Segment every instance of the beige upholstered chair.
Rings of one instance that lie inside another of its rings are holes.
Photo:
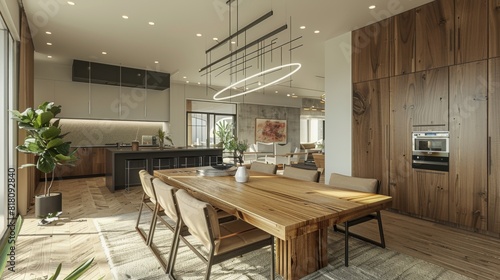
[[[345,266],[348,267],[348,238],[351,236],[384,248],[385,248],[385,242],[380,211],[376,211],[376,212],[363,217],[358,218],[344,222],[344,229],[341,229],[334,225],[334,230],[343,232],[345,236]],[[379,183],[377,179],[363,178],[342,175],[336,173],[332,173],[330,178],[329,185],[338,188],[363,192],[372,193],[379,193]],[[378,223],[380,242],[378,242],[360,235],[349,232],[349,227],[371,220],[376,219]]]
[[[175,198],[175,193],[177,189],[165,183],[158,178],[154,178],[152,181],[155,192],[156,193],[157,201],[156,207],[154,213],[149,243],[151,249],[165,271],[168,272],[168,261],[166,261],[153,241],[156,225],[159,219],[175,236],[176,229],[179,225],[178,208],[177,202]],[[172,238],[172,243],[171,248],[173,248],[178,239]],[[164,219],[163,213],[169,219]],[[183,239],[182,234],[179,238]]]
[[[274,153],[271,155],[266,155],[265,158],[265,162],[268,163],[278,165],[290,165],[291,151],[291,143],[284,144],[274,143]]]
[[[146,170],[140,170],[139,175],[141,183],[143,189],[143,193],[139,210],[139,212],[135,228],[141,237],[149,247],[151,233],[152,231],[154,218],[153,217],[151,223],[148,234],[142,229],[139,226],[140,221],[144,206],[152,212],[154,212],[157,204],[155,191],[152,185],[153,176],[149,174]]]
[[[219,224],[215,210],[210,204],[199,200],[188,194],[187,191],[180,189],[176,194],[180,212],[181,220],[181,224],[185,224],[188,228],[190,233],[200,241],[208,252],[207,256],[189,243],[185,243],[201,260],[207,264],[207,268],[204,279],[209,279],[212,265],[241,255],[260,248],[270,245],[271,249],[271,279],[274,279],[274,237],[264,232],[241,220],[236,220],[221,224]],[[172,263],[172,274],[174,272],[175,264],[175,258],[178,247],[176,245],[172,252],[173,256]]]
[[[268,164],[260,162],[252,162],[250,167],[250,171],[251,170],[264,173],[272,174],[276,174],[278,166],[274,164]]]
[[[283,176],[295,179],[313,182],[319,182],[320,174],[318,171],[314,170],[303,169],[289,166],[287,166],[283,171]]]

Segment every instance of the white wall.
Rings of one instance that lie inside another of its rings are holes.
[[[8,29],[15,41],[20,41],[20,10],[19,5],[17,0],[2,0],[0,3],[0,13],[6,24]]]
[[[325,183],[328,183],[330,175],[333,172],[350,175],[352,170],[352,149],[351,145],[352,141],[352,92],[351,69],[351,32],[349,32],[329,40],[325,44],[325,88],[326,100],[325,104],[326,108],[325,117],[326,122],[325,135],[325,152],[326,156],[325,163]]]

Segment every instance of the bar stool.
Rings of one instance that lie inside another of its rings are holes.
[[[125,163],[125,182],[126,190],[129,191],[130,186],[133,185],[137,185],[141,184],[139,176],[139,171],[142,170],[149,170],[148,167],[148,160],[146,159],[127,159]]]
[[[153,166],[153,170],[157,170],[168,169],[177,168],[178,164],[177,163],[177,158],[175,157],[171,157],[167,158],[154,158],[152,168]]]

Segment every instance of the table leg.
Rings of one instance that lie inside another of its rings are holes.
[[[327,229],[326,228],[313,232],[309,233],[287,241],[277,239],[276,246],[276,258],[277,272],[286,279],[294,280],[299,279],[324,267],[328,264],[327,249]]]

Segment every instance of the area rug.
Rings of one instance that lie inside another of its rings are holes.
[[[302,278],[306,280],[321,279],[446,279],[460,280],[468,278],[459,274],[430,263],[396,252],[378,247],[351,237],[349,245],[350,258],[349,267],[344,266],[343,234],[330,231],[328,238],[329,265],[314,273]],[[94,219],[112,273],[115,279],[169,279],[164,273],[158,261],[134,228],[137,217],[137,212],[104,218]],[[211,275],[211,279],[269,279],[270,267],[270,248],[268,247],[244,255],[213,266]],[[187,247],[181,241],[174,272],[175,279],[202,279],[207,266]],[[154,242],[167,259],[173,235],[165,226],[158,224],[155,234]],[[151,215],[145,213],[140,224],[141,228],[148,229]]]

